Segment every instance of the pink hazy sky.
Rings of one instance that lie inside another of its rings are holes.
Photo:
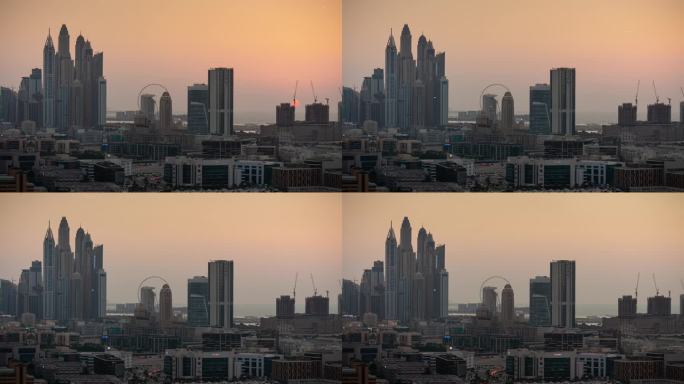
[[[49,220],[55,232],[62,215],[69,219],[72,241],[79,224],[92,235],[95,243],[103,243],[109,282],[108,299],[110,303],[135,301],[139,282],[148,275],[161,275],[170,282],[176,305],[185,305],[187,277],[206,274],[209,259],[230,259],[236,262],[236,304],[271,304],[276,296],[291,293],[295,273],[299,272],[298,296],[302,298],[313,293],[309,273],[313,273],[319,293],[330,292],[331,308],[335,308],[340,278],[360,280],[363,268],[369,268],[374,260],[384,260],[384,242],[391,220],[397,231],[404,216],[409,216],[413,227],[413,243],[421,225],[432,233],[437,243],[446,243],[447,265],[450,275],[450,302],[477,302],[482,281],[492,275],[503,275],[511,281],[519,307],[527,304],[529,277],[548,274],[551,259],[572,259],[577,261],[577,299],[579,304],[614,304],[618,296],[633,293],[637,273],[641,273],[640,298],[655,294],[650,274],[655,273],[661,293],[681,294],[680,279],[684,278],[684,239],[680,234],[684,224],[684,196],[677,194],[281,194],[3,194],[0,200],[0,278],[17,280],[21,269],[42,258],[42,243]],[[640,300],[640,309],[645,311],[645,300]]]
[[[498,275],[506,277],[511,283],[515,293],[516,306],[527,306],[529,294],[529,279],[537,275],[549,275],[549,261],[557,259],[576,260],[577,305],[613,304],[617,312],[617,297],[626,294],[633,294],[637,273],[641,272],[639,309],[646,311],[646,297],[656,294],[651,275],[655,273],[661,293],[673,295],[673,311],[679,311],[678,297],[682,290],[680,279],[684,278],[684,214],[684,196],[677,194],[427,194],[343,194],[343,278],[360,280],[363,269],[371,267],[374,260],[384,260],[384,244],[391,221],[398,237],[403,216],[408,216],[413,228],[413,245],[415,251],[417,233],[422,225],[432,233],[437,244],[446,244],[446,265],[449,272],[450,303],[479,302],[479,286],[488,276]],[[497,287],[502,288],[498,281],[491,281]]]
[[[384,67],[384,50],[392,28],[398,45],[402,26],[407,23],[411,29],[414,59],[418,39],[422,32],[433,42],[436,51],[446,51],[447,73],[450,89],[450,109],[455,110],[479,109],[479,94],[490,83],[505,83],[514,96],[516,113],[528,113],[529,85],[549,82],[549,69],[555,67],[576,67],[577,122],[603,118],[617,119],[617,104],[634,101],[637,80],[641,80],[639,118],[646,118],[646,104],[655,102],[652,80],[656,82],[661,101],[667,103],[667,96],[673,100],[673,119],[678,120],[678,105],[683,96],[679,87],[684,85],[684,45],[680,39],[684,34],[684,3],[680,0],[563,0],[559,1],[537,0],[458,0],[431,0],[423,2],[408,0],[344,0],[342,4],[342,30],[343,80],[345,85],[360,88],[363,76],[370,76],[374,67]],[[501,96],[504,92],[492,88]]]
[[[91,41],[94,51],[104,51],[105,64],[104,69],[108,84],[108,110],[136,110],[138,91],[148,83],[161,83],[169,89],[173,102],[174,113],[186,112],[188,84],[207,82],[207,70],[211,67],[232,67],[235,71],[235,105],[237,122],[248,121],[263,116],[275,120],[275,104],[291,100],[296,79],[300,81],[298,97],[304,104],[313,101],[310,80],[314,83],[319,101],[329,97],[334,107],[339,98],[340,76],[340,0],[274,0],[240,1],[207,0],[199,1],[171,0],[93,0],[3,0],[0,6],[0,33],[4,54],[0,64],[0,84],[17,88],[22,76],[27,76],[34,67],[42,67],[42,50],[50,27],[55,43],[61,24],[66,24],[70,31],[72,56],[76,37],[81,33]]]
[[[291,294],[295,275],[299,273],[297,307],[303,312],[304,297],[312,295],[311,273],[314,277],[319,293],[337,297],[341,273],[341,200],[337,194],[186,194],[3,194],[0,204],[2,215],[0,223],[0,278],[18,280],[22,268],[28,268],[32,260],[42,260],[42,242],[50,220],[55,238],[61,217],[66,216],[70,224],[72,249],[76,230],[80,225],[91,234],[95,243],[104,245],[104,263],[108,276],[108,299],[110,303],[137,302],[137,286],[146,276],[157,275],[164,277],[170,283],[175,306],[185,305],[187,294],[187,279],[197,275],[207,275],[207,261],[220,259],[235,260],[235,304],[272,304],[275,312],[275,296]],[[330,305],[335,309],[337,300],[333,298]],[[150,281],[151,285],[161,288],[157,281]]]

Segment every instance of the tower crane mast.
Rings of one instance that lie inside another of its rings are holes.
[[[312,284],[314,291],[314,296],[317,296],[317,289],[315,285],[313,274],[310,275]]]
[[[292,106],[295,107],[296,105],[296,97],[298,85],[298,80],[296,80],[296,82],[293,95],[292,102]]]
[[[640,273],[638,273],[636,285],[635,290],[635,298],[639,297],[638,296],[638,289],[640,277]]]
[[[314,99],[314,103],[317,103],[317,96],[315,92],[313,81],[310,81],[312,92]]]

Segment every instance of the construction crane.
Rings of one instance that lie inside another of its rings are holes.
[[[314,292],[314,296],[317,296],[317,289],[315,285],[313,274],[310,275],[313,288]]]
[[[292,106],[295,107],[296,107],[296,97],[298,85],[298,80],[296,80],[295,89],[294,87],[294,92],[292,100]]]
[[[313,81],[310,81],[312,92],[314,99],[314,103],[317,103],[317,98],[314,87]]]
[[[682,287],[683,291],[684,289],[684,280],[682,279],[680,279],[680,283]]]
[[[298,277],[298,271],[295,276],[295,279],[293,289],[293,298],[296,298],[296,289]]]
[[[684,88],[680,87],[680,91],[681,91],[683,98],[684,96]]]
[[[656,280],[655,275],[653,272],[652,277],[656,291],[656,296],[659,296],[659,291]]]
[[[638,296],[638,289],[640,277],[640,273],[638,273],[636,285],[635,290],[635,298],[639,297]]]
[[[640,80],[638,80],[637,89],[636,88],[635,102],[635,106],[639,105],[638,104],[638,97],[640,85]]]
[[[657,93],[656,86],[654,80],[652,82],[654,92],[656,99],[656,104],[659,103],[659,97]]]

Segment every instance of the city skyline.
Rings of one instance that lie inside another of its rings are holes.
[[[404,216],[411,218],[414,229],[423,226],[434,234],[437,242],[446,244],[446,268],[449,272],[449,304],[480,302],[479,285],[490,276],[501,275],[510,281],[516,296],[516,307],[528,306],[529,280],[535,276],[550,276],[550,261],[566,259],[577,261],[577,315],[617,313],[617,298],[633,293],[638,272],[642,275],[638,307],[640,312],[646,312],[646,297],[656,294],[650,275],[655,272],[661,294],[667,295],[668,289],[675,298],[681,293],[680,278],[684,272],[678,261],[684,245],[676,229],[684,223],[683,219],[677,216],[683,201],[675,195],[656,195],[646,199],[644,195],[624,196],[592,195],[585,199],[573,196],[488,194],[484,196],[470,195],[455,200],[444,194],[402,196],[343,195],[343,279],[359,280],[363,270],[375,260],[383,260],[387,229],[392,221],[396,232]],[[550,239],[564,235],[583,240],[574,244],[567,237],[561,248],[557,246]],[[590,225],[584,222],[584,217],[593,212],[600,212]],[[612,268],[618,269],[620,273],[611,279],[605,277],[613,274]],[[611,239],[618,239],[619,249]],[[604,284],[597,284],[598,279],[606,280]],[[638,228],[630,223],[642,223]]]
[[[600,196],[565,203],[568,207],[555,205],[559,196],[518,197],[506,195],[471,197],[450,202],[449,210],[469,212],[485,207],[499,211],[505,221],[520,213],[527,204],[546,206],[548,213],[536,213],[532,219],[547,224],[534,228],[543,235],[558,235],[569,229],[560,225],[555,229],[551,228],[554,215],[567,215],[567,220],[575,224],[588,209],[583,205],[604,205],[616,218],[602,216],[596,227],[573,227],[577,234],[567,233],[585,239],[592,251],[574,245],[548,253],[546,249],[535,249],[523,256],[518,248],[528,240],[540,245],[545,243],[520,228],[509,228],[511,234],[501,233],[503,223],[493,224],[492,234],[500,246],[488,241],[483,233],[491,214],[471,219],[470,223],[454,222],[436,215],[435,205],[446,204],[446,196],[431,194],[434,205],[415,197],[416,207],[428,207],[419,214],[412,208],[401,207],[411,219],[415,232],[423,226],[436,234],[436,244],[446,243],[446,267],[449,272],[449,304],[478,302],[478,285],[489,276],[502,275],[510,280],[517,295],[517,306],[527,306],[528,279],[549,274],[548,262],[559,259],[577,260],[577,291],[578,313],[584,313],[583,305],[613,305],[619,296],[633,293],[637,272],[650,278],[641,287],[642,299],[652,294],[651,273],[655,273],[662,293],[678,295],[681,270],[677,269],[676,258],[684,243],[673,234],[682,221],[671,208],[684,204],[675,195],[657,195],[657,199],[643,200],[643,195],[618,198],[611,202]],[[308,295],[309,286],[302,277],[313,273],[319,283],[319,292],[327,291],[335,298],[341,287],[330,276],[339,275],[341,266],[341,278],[360,281],[362,272],[376,260],[384,260],[384,242],[390,222],[398,233],[402,213],[385,217],[369,217],[358,209],[370,206],[379,213],[397,209],[390,207],[395,196],[386,196],[382,199],[354,196],[322,196],[317,196],[298,225],[324,233],[326,239],[334,239],[333,244],[317,244],[317,250],[328,254],[326,263],[309,268],[289,265],[292,276],[286,273],[279,277],[273,289],[260,286],[248,276],[258,271],[258,267],[229,252],[222,258],[234,259],[239,267],[236,276],[236,303],[270,305],[278,295],[291,293],[295,272],[300,274],[301,294]],[[91,194],[92,200],[86,205],[91,211],[67,215],[74,230],[81,223],[87,223],[89,231],[97,233],[98,242],[106,245],[109,303],[135,302],[137,293],[129,287],[136,286],[144,277],[161,273],[153,267],[170,254],[176,257],[188,251],[191,242],[175,239],[172,246],[160,248],[158,252],[147,253],[139,250],[128,256],[134,246],[118,240],[125,229],[92,211],[110,204],[110,209],[129,213],[140,206],[140,217],[173,205],[181,196],[172,194],[148,206],[153,199],[99,197]],[[4,220],[3,253],[17,256],[8,258],[3,269],[11,272],[1,278],[19,280],[19,272],[33,260],[42,260],[41,248],[47,222],[24,218],[20,226],[42,227],[36,234],[29,230],[13,233],[10,229],[19,224],[16,220]],[[161,274],[171,283],[176,305],[185,301],[187,279],[197,276],[206,276],[206,262],[223,257],[210,255],[200,260],[185,260]],[[247,201],[246,211],[262,204],[276,210],[293,211],[302,209],[304,196],[294,194],[266,200],[238,198],[232,201]],[[606,273],[612,264],[624,259],[630,261],[622,269],[617,285],[611,284],[596,294],[593,287],[582,283]],[[153,244],[164,239],[159,230],[151,233],[142,228],[148,224],[143,220],[138,224],[134,244],[151,235],[155,242],[142,247],[147,250],[159,248]],[[626,246],[612,250],[598,238],[600,234],[620,237]],[[639,228],[616,228],[618,219],[652,224]],[[142,264],[135,277],[123,272],[133,257]],[[249,222],[249,235],[241,241],[254,241],[259,237],[253,232],[259,230],[259,222]],[[502,256],[507,246],[524,263],[516,268],[515,261]],[[32,200],[39,202],[34,209],[44,209],[55,197]],[[484,257],[501,262],[500,267],[478,262]],[[281,208],[277,201],[294,201],[296,206]],[[245,286],[252,293],[258,299],[244,300]],[[313,250],[308,250],[303,260],[314,261]],[[49,217],[56,232],[58,213]],[[7,201],[30,200],[16,194]],[[338,215],[336,220],[324,217],[337,209]],[[381,228],[367,228],[368,223],[383,223]],[[645,310],[645,298],[638,302],[638,310]],[[215,240],[210,243],[210,248],[220,247],[222,242]],[[618,212],[631,205],[635,213]],[[359,232],[364,233],[363,246],[359,245]],[[647,259],[638,258],[645,251],[652,255]],[[72,198],[64,203],[67,207],[79,199]],[[211,233],[202,233],[200,239],[210,239]],[[260,255],[271,258],[273,253],[262,251]],[[381,238],[370,238],[370,233],[380,233]],[[8,205],[8,217],[13,217],[12,206]],[[209,199],[215,204],[220,197],[216,195]],[[657,266],[649,266],[654,259],[661,263]],[[314,222],[306,223],[310,214],[314,216]],[[51,207],[50,211],[61,212],[59,207]],[[300,256],[302,252],[293,250],[288,252]],[[174,213],[158,213],[171,218]],[[245,252],[246,244],[240,244],[241,252]],[[313,214],[315,207],[325,211]],[[649,252],[649,245],[660,244]],[[215,220],[221,208],[209,220]],[[289,244],[299,247],[302,241]],[[596,254],[606,255],[596,260]],[[304,305],[298,300],[297,309]]]
[[[42,68],[42,49],[49,29],[55,39],[62,24],[69,26],[73,41],[80,31],[96,44],[98,50],[105,52],[108,94],[108,110],[136,110],[138,93],[146,84],[157,83],[165,85],[174,100],[174,113],[186,113],[187,86],[206,81],[207,67],[229,67],[235,69],[235,98],[236,122],[272,120],[274,105],[291,100],[296,79],[305,84],[313,81],[318,96],[334,100],[339,97],[340,75],[339,2],[335,0],[296,2],[266,0],[255,4],[214,1],[198,3],[176,2],[115,3],[100,2],[83,4],[74,0],[65,2],[9,1],[3,7],[6,11],[0,17],[0,33],[6,37],[7,49],[13,52],[14,59],[0,62],[0,84],[17,88],[22,77],[33,68]],[[301,87],[298,98],[304,104],[314,100],[309,87]],[[19,19],[32,19],[31,28],[19,24]],[[103,19],[92,15],[111,14],[120,16]],[[288,60],[278,60],[279,66],[272,66],[274,55]],[[134,5],[137,12],[121,12]],[[174,27],[180,22],[189,23],[183,28]],[[119,28],[123,19],[127,28]],[[21,34],[10,32],[21,29]],[[234,39],[225,36],[240,36]]]
[[[528,113],[529,87],[538,83],[548,83],[549,68],[572,67],[577,69],[577,123],[615,121],[615,104],[634,100],[637,80],[641,80],[640,98],[642,106],[638,113],[639,120],[646,117],[645,104],[656,100],[650,82],[655,81],[661,101],[670,97],[675,105],[682,97],[680,91],[684,52],[676,40],[684,31],[675,15],[684,12],[683,3],[674,1],[632,1],[629,6],[612,1],[589,5],[586,1],[562,3],[551,3],[534,0],[514,3],[499,1],[493,3],[433,1],[430,7],[417,7],[410,1],[386,1],[366,2],[353,0],[344,2],[342,8],[342,29],[343,81],[346,86],[361,89],[361,80],[376,68],[384,68],[384,48],[391,32],[398,40],[403,24],[409,24],[415,41],[422,33],[446,54],[446,76],[449,80],[449,110],[479,110],[479,95],[488,84],[503,83],[509,87],[516,102],[516,114]],[[567,23],[556,22],[553,18],[538,16],[557,14],[561,8]]]
[[[7,220],[1,223],[4,234],[0,236],[2,255],[14,255],[4,259],[1,278],[19,281],[19,272],[34,260],[42,260],[42,246],[49,219],[56,237],[57,223],[62,216],[67,216],[73,233],[81,223],[92,233],[97,233],[97,243],[104,244],[107,275],[107,300],[108,304],[138,302],[138,284],[148,276],[159,275],[168,281],[174,297],[174,306],[184,306],[186,301],[187,280],[196,276],[207,276],[207,262],[226,258],[235,262],[235,303],[238,309],[258,304],[258,311],[268,304],[275,313],[275,297],[291,293],[296,272],[300,275],[297,303],[297,312],[303,312],[305,296],[312,295],[313,290],[306,276],[313,273],[319,293],[337,296],[340,265],[339,197],[325,195],[262,196],[183,195],[153,196],[111,196],[90,194],[85,200],[76,196],[44,196],[33,199],[19,195],[9,196],[3,202]],[[197,210],[203,210],[203,225],[192,225],[175,229],[174,223],[196,223]],[[233,223],[222,223],[229,211],[240,215],[240,220]],[[265,259],[271,264],[279,260],[284,261],[276,268],[263,268]],[[287,217],[287,224],[276,222],[268,217]],[[22,230],[14,233],[9,229],[20,223]],[[198,250],[193,239],[206,245]],[[111,217],[129,217],[124,222]]]

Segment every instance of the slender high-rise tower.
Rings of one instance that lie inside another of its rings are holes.
[[[75,49],[75,63],[74,72],[75,78],[81,81],[81,82],[85,82],[86,78],[86,60],[85,39],[80,33],[76,40]]]
[[[92,103],[90,107],[91,125],[105,126],[106,120],[107,84],[104,75],[104,56],[102,52],[93,54],[88,67],[88,72],[89,80],[92,84],[90,88],[91,98]],[[86,51],[92,52],[89,40],[86,43]]]
[[[94,319],[99,319],[105,316],[106,308],[106,273],[103,268],[104,260],[103,245],[98,245],[93,247],[91,289],[91,308],[90,317]]]
[[[514,292],[510,284],[506,284],[502,291],[501,298],[501,320],[505,323],[512,323],[514,319],[515,314],[514,307]]]
[[[172,100],[169,93],[165,91],[162,95],[159,102],[159,106],[160,126],[161,131],[167,131],[173,128],[172,107]]]
[[[70,106],[71,94],[70,96],[71,87],[74,77],[73,64],[70,53],[69,44],[70,39],[68,30],[65,24],[61,26],[58,40],[57,63],[57,82],[58,92],[56,102],[57,106],[55,112],[58,127],[63,131],[67,130],[71,122],[71,118],[70,114],[71,110]]]
[[[385,245],[385,319],[392,320],[397,320],[397,295],[398,273],[397,240],[392,225],[391,225],[386,238]]]
[[[56,74],[55,49],[50,32],[49,31],[43,51],[43,126],[46,128],[55,128],[55,110]]]
[[[445,52],[436,53],[435,60],[435,79],[434,100],[433,104],[435,124],[442,127],[446,126],[448,123],[448,81],[445,70]]]
[[[103,127],[106,123],[106,116],[107,94],[107,83],[104,77],[100,76],[97,81],[97,101],[96,108],[93,108],[94,112],[94,116],[95,122],[98,127]]]
[[[233,261],[221,260],[208,262],[209,300],[209,321],[211,327],[223,328],[227,329],[233,327],[233,320],[234,276]]]
[[[513,129],[514,123],[514,100],[512,96],[511,92],[507,91],[504,95],[502,99],[501,108],[501,128],[504,130],[509,131]]]
[[[575,128],[575,68],[558,68],[550,70],[551,94],[551,130],[553,135],[573,135],[576,133]]]
[[[160,292],[159,306],[160,310],[160,323],[163,325],[167,325],[171,322],[173,318],[172,301],[172,292],[168,284],[164,284]]]
[[[412,245],[412,229],[408,217],[404,217],[400,231],[400,240],[398,252],[399,259],[398,262],[398,278],[397,301],[397,315],[399,320],[403,323],[408,323],[414,313],[412,304],[413,294],[413,284],[416,273],[416,264],[415,255]]]
[[[407,134],[412,123],[412,105],[413,101],[412,94],[413,89],[416,78],[416,65],[412,55],[411,42],[412,39],[409,27],[405,24],[402,30],[400,41],[400,47],[398,65],[398,81],[399,85],[398,94],[398,126]]]
[[[95,291],[97,299],[95,309],[96,307],[96,314],[94,317],[97,319],[103,319],[106,315],[106,309],[107,281],[107,277],[106,272],[102,269],[98,269],[96,273],[96,278]]]
[[[66,217],[62,217],[58,231],[57,257],[58,255],[57,270],[57,282],[55,311],[57,320],[62,322],[66,322],[70,320],[72,315],[71,296],[70,292],[73,269],[73,254],[71,250],[69,236],[70,231]]]
[[[552,261],[550,267],[551,289],[551,324],[556,327],[575,328],[575,261],[565,260]]]
[[[398,80],[398,54],[393,35],[391,32],[385,51],[385,126],[389,128],[393,128],[397,127],[397,114]]]
[[[448,296],[449,288],[449,272],[445,269],[440,269],[439,273],[438,282],[439,286],[438,295],[439,301],[438,299],[439,307],[438,305],[439,314],[438,318],[445,318],[448,316],[448,312],[449,294]]]
[[[208,71],[209,103],[209,130],[211,135],[228,136],[233,134],[233,68],[213,68]]]
[[[434,127],[435,125],[434,105],[436,81],[435,74],[435,50],[432,41],[428,41],[426,48],[425,59],[424,80],[423,80],[425,87],[425,95],[423,101],[424,105],[424,121],[423,125],[427,127]]]
[[[54,320],[55,318],[56,291],[57,269],[57,261],[58,255],[55,240],[50,226],[49,224],[43,243],[43,317],[47,320]]]

